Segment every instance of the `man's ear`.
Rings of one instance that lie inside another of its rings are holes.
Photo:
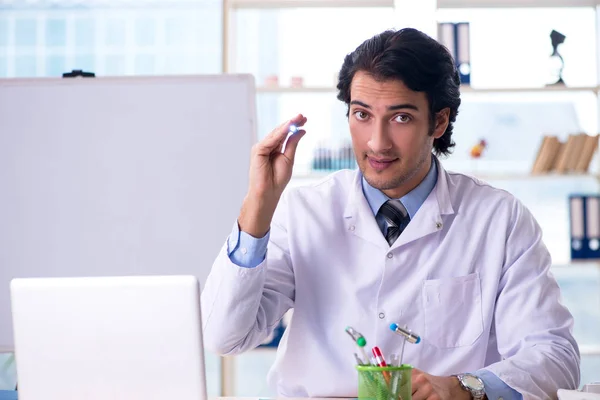
[[[445,108],[436,113],[435,120],[435,128],[432,136],[437,139],[443,136],[448,126],[449,122],[450,108]]]

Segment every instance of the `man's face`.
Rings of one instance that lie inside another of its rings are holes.
[[[448,124],[448,109],[442,110],[436,119],[435,127],[430,127],[428,102],[425,92],[413,92],[399,80],[378,81],[368,74],[360,71],[355,74],[351,84],[351,100],[349,114],[349,124],[355,153],[359,167],[368,183],[393,198],[400,198],[418,185],[428,172],[431,161],[431,153],[434,139],[442,136]]]

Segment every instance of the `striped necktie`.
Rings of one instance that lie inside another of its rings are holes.
[[[386,239],[390,246],[395,242],[410,221],[410,217],[406,209],[400,201],[401,200],[389,200],[381,206],[377,214],[384,217],[388,225]]]

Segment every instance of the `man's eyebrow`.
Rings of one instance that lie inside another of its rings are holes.
[[[403,104],[399,104],[387,107],[387,109],[391,111],[395,110],[404,109],[411,109],[417,111],[419,111],[418,107],[416,105],[409,103],[405,103]]]
[[[372,108],[371,107],[365,103],[362,102],[358,100],[354,100],[349,103],[352,105],[358,105],[368,109]]]
[[[402,103],[404,104],[399,104],[386,107],[389,111],[393,111],[403,109],[411,109],[416,111],[420,111],[416,105],[409,103]],[[349,103],[352,105],[358,105],[371,110],[371,106],[359,100],[354,100]]]

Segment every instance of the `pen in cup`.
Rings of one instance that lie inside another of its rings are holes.
[[[380,367],[385,367],[388,365],[387,364],[379,348],[379,347],[376,346],[372,348],[373,357],[374,356],[375,357],[376,365]],[[388,371],[382,371],[384,377],[387,383],[389,384],[390,375]]]

